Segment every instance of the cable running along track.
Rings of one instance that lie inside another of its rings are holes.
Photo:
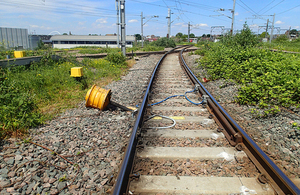
[[[184,50],[173,49],[162,57],[154,69],[142,102],[137,113],[135,125],[132,132],[114,188],[113,194],[117,195],[128,194],[155,194],[159,193],[170,194],[260,194],[300,194],[300,190],[296,186],[255,143],[237,123],[233,120],[204,87],[190,70],[186,64],[182,55]]]

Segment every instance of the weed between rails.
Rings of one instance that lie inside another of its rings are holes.
[[[54,61],[49,53],[45,54],[43,58],[39,63],[35,63],[28,67],[23,66],[0,69],[0,139],[12,136],[20,137],[24,136],[29,128],[39,125],[52,118],[66,109],[77,106],[79,102],[83,100],[87,90],[85,86],[90,86],[96,84],[101,87],[114,80],[118,80],[127,71],[128,67],[126,59],[120,52],[109,54],[107,58],[94,60],[85,59],[79,66],[75,60],[68,58],[64,60]],[[70,68],[82,66],[86,84],[78,81],[70,76]]]

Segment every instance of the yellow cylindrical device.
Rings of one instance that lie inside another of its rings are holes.
[[[109,89],[110,90],[103,89],[95,85],[92,86],[92,87],[87,93],[85,98],[86,102],[86,107],[90,107],[97,108],[101,110],[105,109],[110,102],[111,94],[111,90]]]

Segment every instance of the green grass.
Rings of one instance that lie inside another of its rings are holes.
[[[264,43],[263,46],[264,48],[275,49],[281,51],[285,51],[300,52],[300,39],[298,38],[291,41],[288,39],[286,35],[280,35],[280,36],[273,40],[271,44],[269,43]]]
[[[234,80],[241,85],[238,97],[238,103],[245,104],[257,105],[262,108],[275,107],[282,106],[286,107],[293,106],[299,106],[300,86],[300,81],[299,77],[300,73],[300,55],[271,52],[267,49],[263,49],[252,47],[242,49],[227,47],[222,44],[212,44],[209,50],[206,50],[200,64],[207,68],[209,77],[212,81],[221,78]]]
[[[212,80],[222,79],[232,80],[241,86],[236,100],[241,104],[256,105],[261,108],[265,108],[265,115],[277,113],[280,107],[288,107],[292,106],[299,107],[300,87],[300,81],[299,77],[300,73],[300,54],[289,54],[278,52],[271,52],[269,48],[265,49],[255,41],[255,35],[249,32],[244,32],[233,37],[226,37],[220,42],[203,45],[201,50],[197,53],[204,55],[201,60],[199,65],[206,68],[207,72],[206,77]]]
[[[276,49],[280,51],[285,51],[300,52],[300,39],[297,39],[292,41],[276,42],[272,42],[271,44],[267,43],[263,45],[267,48]]]
[[[85,59],[82,64],[78,64],[74,59],[70,58],[66,60],[54,61],[50,58],[50,54],[46,55],[39,63],[35,63],[28,67],[24,66],[15,67],[15,68],[0,69],[0,138],[12,136],[18,136],[26,134],[28,128],[41,124],[55,116],[59,113],[68,108],[76,107],[79,102],[83,100],[88,89],[94,84],[101,87],[111,81],[120,79],[120,77],[128,67],[125,57],[120,53],[111,53],[106,58],[94,60]],[[80,82],[70,76],[70,68],[79,66],[83,67],[83,73],[86,79]]]

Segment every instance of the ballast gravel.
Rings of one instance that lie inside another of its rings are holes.
[[[260,115],[264,111],[254,106],[240,105],[234,102],[238,93],[239,86],[232,82],[221,80],[203,82],[203,78],[207,76],[204,68],[199,67],[199,55],[191,55],[191,53],[185,53],[184,56],[187,63],[194,73],[206,88],[218,102],[237,122],[258,145],[289,178],[300,178],[300,131],[295,124],[300,124],[300,109],[291,107],[286,109],[282,108],[280,112],[274,115],[272,115],[263,118],[258,116],[256,112],[251,112],[254,108]]]
[[[0,143],[0,194],[110,194],[121,163],[134,122],[132,114],[111,106],[106,111],[102,111],[85,107],[85,102],[81,102],[77,108],[68,110],[43,126],[30,130],[30,139],[22,140],[5,140]],[[239,105],[233,102],[238,91],[238,85],[221,80],[211,81],[203,84],[225,109],[252,138],[290,178],[300,178],[300,139],[300,131],[291,124],[296,122],[300,124],[299,109],[282,110],[279,114],[265,118],[257,118],[251,112],[252,107]],[[120,104],[133,107],[141,102],[150,76],[154,67],[162,55],[152,55],[140,58],[136,63],[121,80],[111,83],[103,88],[112,89],[112,100]],[[219,171],[219,167],[213,168],[209,163],[202,173],[194,173],[193,167],[200,163],[187,160],[186,162],[172,161],[167,161],[163,164],[157,164],[157,169],[151,169],[152,161],[141,162],[141,166],[149,166],[148,172],[157,175],[164,175],[173,174],[179,177],[187,173],[192,174],[230,175],[235,172],[242,171],[237,167],[228,167],[224,173]],[[185,54],[186,61],[201,80],[205,75],[205,71],[198,67],[196,61],[200,56]],[[211,144],[200,140],[163,140],[158,140],[163,145],[186,146],[194,142],[198,144]],[[164,166],[174,166],[173,172],[168,173],[164,172]],[[176,124],[176,128],[181,129],[186,128],[181,124]],[[202,128],[196,124],[189,124],[194,128]],[[243,160],[241,166],[249,166]],[[225,142],[222,138],[221,142]],[[247,173],[239,173],[242,175]]]
[[[97,109],[89,108],[85,108],[85,102],[81,102],[77,108],[68,110],[64,113],[40,127],[34,129],[30,129],[30,136],[25,140],[19,140],[13,139],[2,141],[0,145],[0,194],[100,194],[110,194],[119,169],[132,128],[135,120],[130,112],[123,111],[110,105],[107,110],[101,111]],[[150,55],[136,59],[136,63],[121,80],[113,82],[103,88],[112,90],[112,100],[122,105],[134,107],[141,102],[153,69],[163,55]]]

